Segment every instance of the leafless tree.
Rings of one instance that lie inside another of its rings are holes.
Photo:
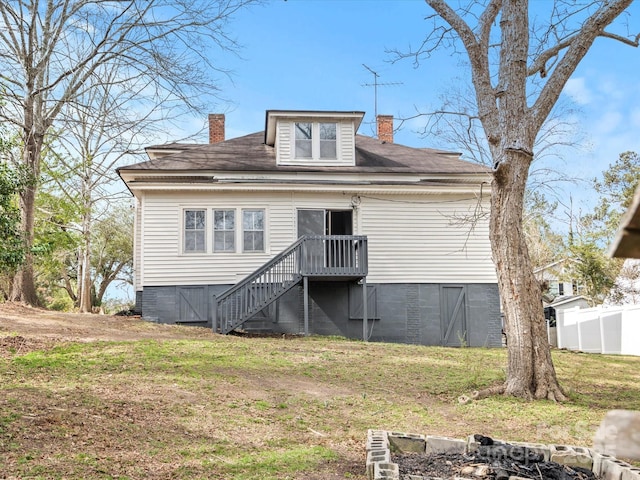
[[[78,276],[76,290],[71,296],[76,302],[80,312],[91,312],[96,295],[91,292],[103,292],[116,277],[101,275],[103,288],[94,288],[94,284],[98,279],[98,269],[92,269],[97,255],[93,248],[94,231],[96,224],[106,219],[110,221],[112,207],[121,202],[125,196],[124,187],[119,183],[115,168],[122,163],[123,158],[140,151],[142,145],[148,144],[148,136],[154,129],[153,110],[136,108],[140,105],[140,93],[134,88],[135,82],[119,83],[116,73],[105,64],[95,71],[98,77],[91,88],[66,105],[60,112],[59,123],[62,129],[52,131],[49,136],[51,146],[55,151],[52,159],[44,165],[48,189],[65,198],[65,202],[73,207],[79,220],[77,224],[61,226],[69,230],[77,231],[83,240],[78,252]],[[122,259],[117,265],[123,269],[127,259]],[[67,281],[67,290],[72,289],[71,283]]]
[[[564,400],[566,396],[557,380],[545,329],[540,286],[535,279],[523,230],[523,202],[538,137],[542,126],[556,104],[566,83],[597,38],[604,37],[637,47],[639,37],[605,31],[619,19],[632,0],[589,1],[585,3],[557,1],[550,5],[549,18],[533,17],[528,0],[495,0],[462,2],[454,9],[444,0],[425,0],[436,13],[429,17],[433,27],[419,49],[409,53],[417,62],[437,49],[449,47],[464,53],[468,59],[478,116],[488,143],[494,172],[491,202],[490,237],[505,319],[508,350],[508,365],[506,383],[496,391],[528,399],[543,398],[558,401]],[[536,5],[538,12],[544,7]]]
[[[40,0],[7,0],[0,3],[0,81],[5,87],[7,104],[0,112],[0,120],[12,123],[21,131],[23,148],[21,161],[37,178],[40,174],[43,145],[66,105],[70,104],[95,86],[96,74],[102,66],[108,66],[121,86],[133,81],[136,89],[144,86],[143,96],[154,103],[159,118],[174,114],[181,108],[201,112],[203,103],[209,102],[217,95],[215,76],[224,71],[213,62],[213,52],[222,49],[234,50],[238,45],[225,31],[231,16],[253,0],[61,0],[56,2]],[[38,302],[34,281],[32,256],[28,255],[25,263],[14,279],[11,299],[34,304]],[[33,243],[36,185],[21,194],[22,227],[29,248]]]

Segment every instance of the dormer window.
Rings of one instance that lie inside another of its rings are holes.
[[[295,132],[295,159],[310,159],[333,160],[337,159],[337,124],[333,122],[295,122],[294,126]]]
[[[267,118],[265,128],[265,144],[276,149],[276,165],[315,167],[352,167],[356,165],[355,137],[359,126],[364,116],[364,112],[324,111],[296,111],[283,110],[279,111],[267,111]]]

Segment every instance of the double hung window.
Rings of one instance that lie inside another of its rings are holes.
[[[241,242],[241,252],[265,252],[265,209],[238,209],[234,208],[220,209],[200,209],[188,208],[183,210],[183,232],[182,249],[183,253],[234,253],[238,251],[237,243]],[[207,226],[212,219],[212,227]]]
[[[295,136],[295,159],[312,159],[333,160],[337,159],[337,124],[334,122],[297,122],[294,124]]]
[[[214,231],[213,248],[214,252],[235,252],[235,210],[214,210]]]
[[[206,252],[206,210],[202,209],[196,210],[184,210],[184,251],[187,253],[201,253]]]
[[[264,210],[259,209],[257,210],[243,210],[243,252],[264,252]]]

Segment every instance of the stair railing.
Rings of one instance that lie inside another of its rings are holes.
[[[286,249],[239,282],[218,296],[214,296],[212,312],[212,328],[226,335],[283,295],[301,281],[303,277],[366,276],[368,272],[367,249],[367,236],[333,235],[317,235],[315,236],[303,236]]]
[[[300,237],[296,242],[235,285],[218,296],[214,297],[213,314],[213,329],[225,334],[229,333],[289,290],[301,280],[300,267],[300,254],[304,237]]]

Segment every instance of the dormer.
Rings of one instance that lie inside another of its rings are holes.
[[[268,110],[266,114],[265,139],[266,144],[275,148],[277,165],[317,166],[355,166],[355,136],[365,112],[312,111]]]

